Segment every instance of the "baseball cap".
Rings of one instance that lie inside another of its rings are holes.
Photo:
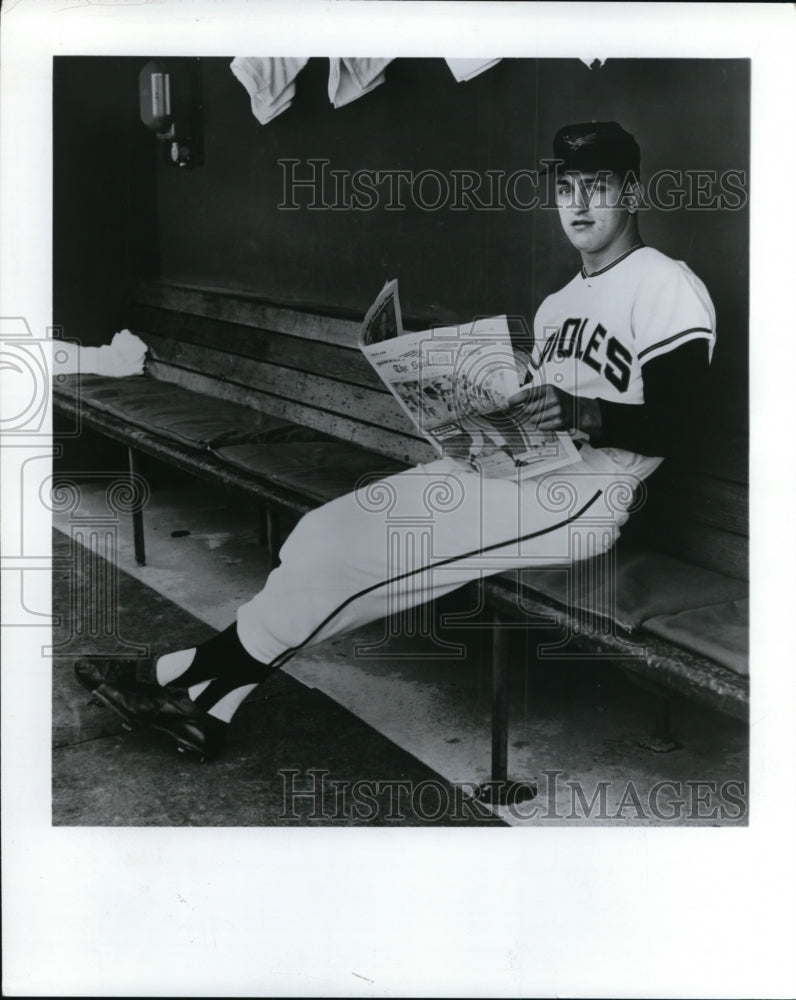
[[[632,171],[637,177],[640,171],[640,148],[634,137],[616,122],[593,122],[564,125],[555,135],[553,143],[553,155],[557,163],[546,165],[543,172],[550,170],[565,172],[569,171],[588,172],[607,170],[623,175]]]

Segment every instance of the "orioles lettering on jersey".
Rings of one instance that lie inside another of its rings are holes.
[[[581,361],[603,376],[619,393],[626,393],[630,382],[632,357],[630,350],[626,347],[599,322],[591,322],[588,317],[569,317],[559,328],[545,331],[547,335],[538,358],[531,358],[530,366],[536,370],[548,362],[574,358]]]
[[[563,288],[544,298],[534,320],[534,346],[528,370],[534,384],[551,384],[570,394],[636,405],[644,403],[643,365],[693,338],[707,339],[711,350],[715,337],[715,312],[704,284],[683,262],[673,260],[653,248],[638,246],[592,275],[582,270]]]

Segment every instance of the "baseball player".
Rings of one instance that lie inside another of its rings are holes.
[[[608,551],[626,521],[635,489],[688,434],[689,402],[701,396],[715,340],[715,311],[703,283],[686,266],[643,244],[638,227],[640,152],[635,139],[616,122],[590,122],[560,128],[553,142],[556,203],[564,234],[580,254],[582,268],[568,284],[543,302],[536,316],[526,384],[513,401],[531,427],[568,431],[576,441],[578,459],[566,468],[528,478],[488,479],[455,458],[443,458],[388,478],[323,505],[301,519],[280,552],[281,564],[270,573],[263,590],[238,610],[237,621],[204,645],[169,653],[146,665],[86,659],[75,666],[79,680],[130,725],[159,730],[206,758],[220,754],[229,722],[252,689],[303,647],[430,600],[482,576],[516,568],[563,565]],[[394,524],[409,525],[401,545],[388,544],[386,513]],[[427,544],[411,544],[412,521],[426,532]]]

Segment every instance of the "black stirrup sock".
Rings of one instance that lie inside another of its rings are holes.
[[[195,705],[204,711],[208,711],[229,693],[245,685],[262,683],[279,667],[274,667],[254,661],[257,669],[246,668],[227,673],[212,680],[193,700]]]
[[[237,625],[234,621],[231,625],[208,641],[198,646],[192,662],[188,668],[170,683],[186,688],[202,682],[229,675],[264,673],[266,665],[250,656],[239,640],[237,632]]]

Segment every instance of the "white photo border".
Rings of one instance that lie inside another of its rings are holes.
[[[793,344],[794,211],[785,187],[794,152],[793,6],[788,4],[611,4],[271,2],[267,0],[7,0],[2,12],[0,210],[2,214],[0,316],[23,316],[38,339],[52,325],[52,58],[57,55],[251,55],[256,19],[269,52],[321,55],[474,56],[752,58],[750,399],[752,423],[752,756],[750,826],[744,829],[356,830],[53,828],[50,809],[50,665],[40,654],[47,628],[3,628],[3,728],[4,990],[8,996],[66,995],[513,996],[575,995],[790,996],[794,875],[793,828],[794,693],[792,609],[794,464],[790,450]],[[11,575],[17,558],[46,569],[50,542],[49,512],[20,490],[22,463],[46,458],[39,439],[3,439],[3,560]],[[50,606],[49,573],[39,572],[23,596],[28,607],[44,610]],[[3,622],[12,621],[19,594],[4,586]]]

